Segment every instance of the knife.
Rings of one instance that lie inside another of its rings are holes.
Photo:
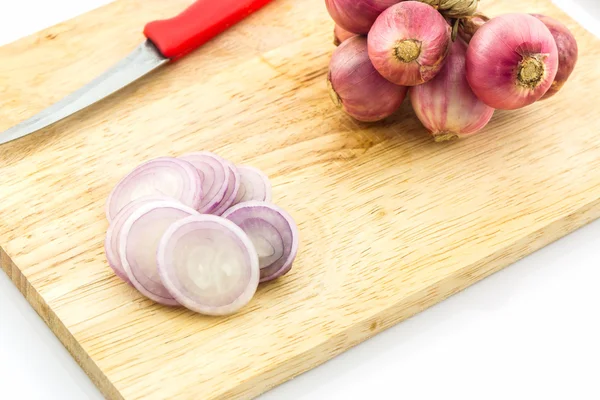
[[[143,33],[147,39],[125,58],[88,84],[30,118],[0,134],[0,145],[18,139],[55,123],[89,106],[116,92],[167,63],[178,60],[207,42],[214,37],[260,9],[273,0],[198,0],[175,18],[154,21],[146,24]]]

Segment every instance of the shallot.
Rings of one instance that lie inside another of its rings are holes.
[[[140,165],[121,179],[108,197],[106,208],[107,219],[111,221],[122,208],[135,199],[151,195],[164,195],[172,198],[192,208],[198,208],[202,199],[202,185],[199,173],[189,162],[171,157],[161,157],[146,162]]]
[[[443,65],[448,54],[451,42],[451,27],[438,11],[429,5],[415,1],[405,1],[390,7],[379,16],[373,25],[368,35],[368,54],[374,66],[381,75],[395,84],[405,86],[415,86],[426,82],[435,77]]]
[[[558,70],[555,78],[550,88],[542,98],[542,100],[550,98],[559,92],[571,75],[576,65],[578,58],[578,45],[576,40],[572,33],[565,25],[553,18],[544,15],[536,14],[531,14],[545,24],[554,38],[557,46],[558,54]]]
[[[180,220],[170,225],[160,240],[156,258],[160,277],[165,286],[177,301],[188,309],[202,314],[215,316],[232,314],[247,304],[255,294],[259,281],[259,261],[257,253],[250,239],[240,228],[230,221],[221,217],[210,215],[194,215]]]
[[[409,95],[413,108],[419,119],[432,134],[436,141],[443,141],[474,134],[487,125],[494,113],[494,109],[485,104],[475,96],[466,79],[465,66],[465,58],[467,50],[467,45],[460,37],[453,44],[446,63],[437,76],[427,83],[410,88]]]
[[[337,25],[348,31],[360,34],[367,34],[378,16],[385,10],[392,5],[397,3],[403,0],[325,0],[327,9],[330,15]]]
[[[367,51],[367,39],[362,36],[355,36],[342,43],[334,52],[330,64],[328,79],[329,93],[334,103],[354,118],[360,121],[369,122],[378,121],[390,116],[401,106],[406,96],[407,88],[393,84],[381,76],[373,66]]]
[[[554,38],[546,26],[539,19],[527,14],[507,14],[492,19],[481,26],[471,39],[467,54],[466,63],[467,79],[475,94],[487,105],[496,109],[513,110],[527,106],[541,99],[551,86],[556,76],[558,67],[558,51]]]
[[[350,38],[354,36],[356,36],[356,34],[348,31],[336,24],[334,28],[334,40],[333,42],[335,46],[338,46],[345,41]]]
[[[165,231],[174,223],[191,215],[198,215],[197,211],[174,200],[156,201],[138,207],[127,219],[123,224],[119,240],[119,253],[122,265],[130,281],[136,289],[150,299],[161,304],[174,306],[179,304],[164,286],[158,273],[156,256],[159,242]]]
[[[234,206],[222,216],[237,224],[249,237],[256,249],[258,254],[260,267],[260,283],[273,280],[289,272],[297,253],[299,244],[298,229],[293,219],[287,212],[275,205],[269,203],[257,201],[250,201]]]

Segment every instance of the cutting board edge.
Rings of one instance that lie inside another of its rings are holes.
[[[526,235],[503,248],[458,270],[438,281],[347,329],[312,348],[280,363],[225,392],[217,394],[209,400],[244,400],[253,399],[270,390],[294,378],[319,366],[363,342],[439,303],[544,247],[566,236],[600,217],[600,198],[582,206],[578,209]],[[112,400],[125,400],[120,392],[92,359],[11,259],[0,245],[0,265],[10,279],[87,375],[105,397]]]
[[[67,328],[49,305],[21,271],[14,263],[6,251],[0,246],[0,267],[6,274],[39,316],[63,345],[94,384],[106,398],[113,400],[125,400],[110,380],[101,370]]]
[[[274,366],[269,372],[274,376],[265,380],[265,374],[259,375],[209,400],[251,400],[282,384],[319,366],[352,348],[376,336],[386,330],[414,316],[443,301],[545,247],[600,218],[600,197],[574,211],[526,235],[503,248],[456,271],[422,290],[418,291],[387,308],[343,331],[305,352],[301,353],[279,365]],[[281,368],[287,368],[283,379],[277,379],[277,372],[271,372]]]

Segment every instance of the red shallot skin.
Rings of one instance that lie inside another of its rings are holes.
[[[418,118],[438,142],[459,138],[475,134],[485,127],[493,116],[495,110],[485,104],[475,96],[466,79],[465,66],[465,59],[468,45],[459,37],[452,45],[449,56],[444,66],[437,76],[430,81],[421,85],[410,88],[409,95],[413,108]]]
[[[325,0],[327,9],[332,19],[341,27],[347,31],[366,35],[377,18],[382,12],[392,5],[397,3],[403,0]]]
[[[506,14],[492,19],[480,27],[471,39],[467,53],[466,63],[467,79],[475,94],[487,105],[496,109],[513,110],[525,107],[536,102],[548,91],[556,76],[558,67],[558,53],[556,43],[549,30],[541,21],[528,14]]]
[[[554,80],[550,88],[542,98],[541,100],[547,99],[553,96],[560,91],[574,70],[578,59],[578,45],[576,40],[572,33],[565,25],[553,18],[539,14],[531,14],[536,18],[543,22],[550,31],[555,40],[558,51],[558,71]]]
[[[357,35],[357,34],[348,31],[342,28],[338,25],[336,23],[334,30],[334,40],[333,42],[335,46],[338,46],[345,41],[350,38]]]
[[[491,19],[482,14],[479,13],[472,16],[466,17],[461,19],[458,34],[465,42],[469,43],[476,31],[487,22]]]
[[[331,59],[328,77],[328,84],[330,95],[334,103],[355,119],[365,122],[375,122],[388,117],[398,110],[405,98],[407,91],[406,87],[398,86],[388,81],[377,72],[370,61],[367,51],[367,39],[363,36],[354,36],[343,43],[335,50]]]
[[[404,1],[389,8],[379,16],[368,35],[368,50],[371,61],[380,74],[393,83],[404,86],[415,86],[426,82],[435,77],[445,62],[451,43],[451,27],[437,10],[426,4],[415,1]]]

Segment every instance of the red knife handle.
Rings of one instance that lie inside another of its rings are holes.
[[[204,44],[214,37],[247,17],[273,0],[198,0],[179,15],[171,19],[154,21],[147,24],[144,30],[144,34],[158,49],[164,57],[174,60],[182,57]]]

